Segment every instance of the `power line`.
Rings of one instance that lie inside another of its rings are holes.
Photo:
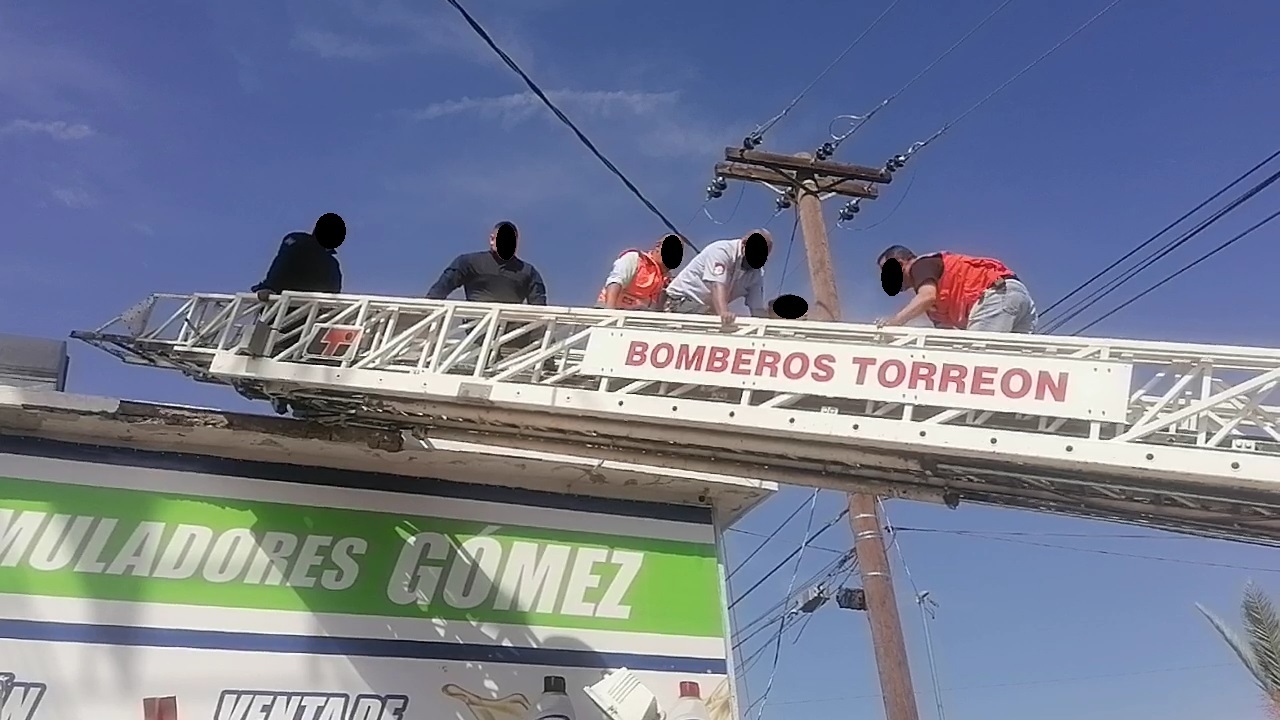
[[[795,242],[797,230],[799,223],[799,213],[797,212],[790,235],[784,260],[783,269],[779,280],[778,289],[779,296],[782,292],[786,277],[789,271],[789,264]]]
[[[1280,573],[1280,569],[1248,566],[1210,561],[1201,561],[1184,558],[1142,554],[1040,542],[1010,537],[1003,537],[972,532],[951,532],[939,529],[932,529],[924,531],[945,534],[952,534],[981,539],[1029,546],[1071,551],[1132,559],[1174,563],[1198,566],[1269,573]],[[898,528],[898,532],[909,531],[921,531],[921,529]],[[1280,216],[1279,210],[1273,216]]]
[[[849,511],[846,507],[835,517],[829,521],[821,528],[806,539],[802,545],[785,558],[743,593],[729,603],[729,607],[732,608],[759,587],[789,561],[800,553],[801,549],[819,537],[847,515]]]
[[[1230,246],[1280,216],[1280,209],[1267,217],[1206,253],[1142,292],[1123,303],[1072,334],[1077,335],[1091,328],[1119,312],[1164,285]]]
[[[1154,540],[1204,540],[1202,537],[1187,535],[1177,535],[1170,533],[1163,535],[1153,535],[1137,533],[1101,533],[1014,531],[979,530],[965,529],[950,529],[907,527],[894,527],[894,531],[898,533],[906,532],[913,533],[937,533],[961,535],[981,535],[1027,537],[1049,537],[1095,539],[1131,539]]]
[[[758,546],[742,561],[737,564],[734,569],[730,571],[727,577],[731,578],[757,555],[790,521],[796,517],[813,498],[816,498],[818,491],[814,490],[810,500],[805,500],[799,505],[779,524],[765,537],[764,542]]]
[[[755,129],[744,139],[743,146],[747,149],[753,149],[761,144],[764,134],[781,120],[832,70],[874,29],[901,0],[893,0],[885,10],[860,34],[821,72],[779,113]]]
[[[1279,149],[1241,175],[1152,236],[1129,251],[1068,293],[1056,301],[1043,311],[1042,315],[1048,315],[1056,308],[1137,253],[1174,228],[1243,181],[1280,155]]]
[[[601,162],[674,234],[684,237],[671,221],[622,173],[568,117],[551,101],[543,91],[509,55],[499,47],[489,34],[457,0],[447,0],[463,17],[468,24],[503,61],[510,69],[517,73],[529,88],[552,112],[561,122],[571,129],[581,143]],[[696,252],[700,252],[698,248],[686,238],[685,242]]]
[[[1125,284],[1134,277],[1177,249],[1254,197],[1264,189],[1280,179],[1280,170],[1254,186],[1181,235],[1139,261],[1132,271],[1110,281],[1103,287],[1093,292],[1083,300],[1078,302],[1067,311],[1067,315],[1056,320],[1046,328],[1046,332],[1053,332],[1080,315]]]
[[[762,630],[766,628],[781,617],[787,615],[790,611],[790,605],[796,598],[797,593],[793,593],[790,597],[785,597],[766,610],[760,613],[757,617],[741,627],[735,628],[735,635],[739,636],[735,641],[733,647],[737,648],[748,642]],[[851,552],[847,552],[831,561],[801,584],[802,589],[821,584],[838,572],[852,559]],[[747,633],[751,628],[756,628],[752,632]]]
[[[1039,685],[1102,681],[1117,678],[1127,678],[1167,673],[1196,671],[1232,667],[1236,667],[1238,663],[1217,663],[1216,664],[1150,669],[1123,673],[1113,673],[1082,676],[1051,678],[1023,681],[970,685],[953,688],[946,688],[948,692],[1024,687]],[[774,705],[789,705],[818,703],[881,698],[881,693],[821,698],[805,698],[775,702]],[[917,691],[917,695],[924,691]]]
[[[779,632],[775,639],[772,664],[765,689],[759,699],[759,708],[757,712],[757,720],[761,718],[769,695],[773,687],[780,656],[784,627],[780,623]],[[802,542],[799,547],[794,568],[790,579],[785,597],[790,598],[795,592],[795,582],[799,573],[807,542]],[[806,539],[812,528],[812,523],[818,497],[820,490],[815,490],[809,503],[809,508],[804,535]]]
[[[856,122],[846,133],[838,135],[831,133],[832,140],[821,147],[814,155],[820,160],[824,160],[833,155],[842,143],[854,134],[881,110],[906,91],[931,70],[943,61],[1013,1],[1005,0],[950,47],[921,70],[898,90],[890,95],[870,111],[861,116],[838,116],[835,120],[848,119]]]
[[[766,539],[773,537],[773,535],[736,528],[725,528],[729,532],[746,535],[752,537]],[[827,546],[814,544],[809,546],[813,549],[833,553],[842,554],[848,551],[846,551]]]
[[[932,135],[924,140],[914,144],[901,156],[894,159],[899,161],[893,164],[898,167],[921,150],[939,138],[954,126],[981,107],[1014,82],[1039,64],[1087,28],[1121,2],[1121,0],[1112,0],[1112,2],[1024,68],[1016,73],[968,109],[952,120],[944,125]]]

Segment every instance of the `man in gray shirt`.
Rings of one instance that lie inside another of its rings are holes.
[[[764,298],[764,262],[772,248],[772,238],[766,229],[757,229],[739,239],[720,240],[709,244],[684,268],[675,277],[667,289],[668,300],[665,308],[667,312],[702,314],[716,314],[726,325],[734,323],[735,315],[729,308],[730,304],[739,299],[744,300],[752,316],[767,317],[770,310]]]

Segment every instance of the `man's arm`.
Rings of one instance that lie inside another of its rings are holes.
[[[764,300],[764,283],[763,272],[757,272],[755,278],[748,287],[746,293],[745,302],[753,317],[769,317],[772,309],[770,305]]]
[[[733,264],[737,261],[732,252],[726,249],[716,247],[707,250],[708,254],[702,275],[702,280],[710,290],[710,299],[711,309],[714,314],[724,317],[730,314],[729,307],[731,300],[728,296],[729,288],[728,284]]]
[[[459,255],[453,261],[442,273],[437,281],[431,286],[426,295],[427,299],[441,300],[445,299],[454,291],[465,284],[471,274],[470,263],[466,255]]]
[[[605,297],[605,307],[609,309],[617,309],[620,296],[623,288],[629,285],[634,279],[639,267],[638,253],[631,252],[619,257],[613,264],[611,271],[606,280]]]
[[[532,305],[545,306],[547,303],[547,293],[544,281],[538,270],[530,264],[530,277],[528,293],[526,299],[527,304]]]
[[[252,292],[268,291],[274,293],[281,293],[289,267],[294,261],[297,246],[296,241],[291,235],[287,235],[283,239],[281,244],[269,267],[265,277],[262,281],[251,288]]]
[[[933,308],[936,301],[937,293],[936,283],[928,283],[919,287],[913,299],[899,312],[887,320],[884,324],[893,326],[904,325],[924,314]]]
[[[343,278],[340,265],[335,259],[333,269],[333,282],[332,289],[329,291],[335,294],[341,294],[342,290],[342,284]]]

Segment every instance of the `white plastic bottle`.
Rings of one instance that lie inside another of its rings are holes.
[[[576,720],[576,716],[568,695],[565,677],[549,675],[544,677],[544,691],[537,701],[530,709],[528,716],[529,720]]]
[[[710,720],[710,712],[702,698],[699,683],[690,681],[682,681],[680,685],[680,697],[666,716],[666,720]]]

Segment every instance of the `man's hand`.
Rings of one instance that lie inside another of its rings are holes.
[[[879,318],[875,320],[876,329],[881,329],[887,326],[897,325],[898,324],[894,322],[893,318]]]
[[[736,315],[730,311],[726,310],[718,314],[721,320],[723,325],[728,326],[733,325],[736,319]]]
[[[272,293],[269,289],[262,289],[256,292],[258,301],[264,302],[268,301]]]

